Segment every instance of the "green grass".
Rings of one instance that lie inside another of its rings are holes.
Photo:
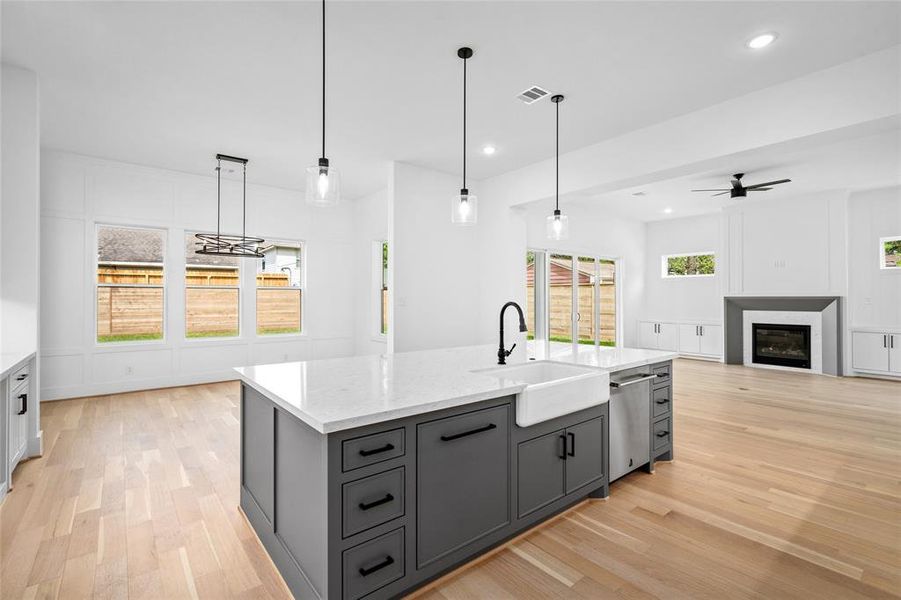
[[[219,331],[189,332],[185,333],[187,338],[204,338],[227,337],[236,337],[240,334],[238,330],[221,330]]]
[[[298,328],[289,327],[287,328],[257,328],[257,335],[266,335],[289,334],[300,334],[301,330]]]
[[[159,340],[163,339],[162,333],[139,333],[137,334],[122,334],[100,335],[97,336],[98,343],[110,343],[123,342],[140,341]]]
[[[550,341],[555,342],[572,343],[572,339],[568,337],[560,336],[551,336]],[[601,340],[599,345],[607,347],[615,347],[615,342],[611,341],[605,341]],[[591,340],[584,340],[580,339],[577,343],[584,345],[594,345],[594,342]],[[535,339],[533,334],[528,334],[527,337],[528,340],[533,340]]]

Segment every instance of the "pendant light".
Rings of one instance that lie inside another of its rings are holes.
[[[564,99],[563,95],[558,94],[553,96],[550,100],[555,104],[556,116],[556,144],[555,153],[556,161],[555,170],[556,174],[555,181],[555,209],[552,216],[547,217],[547,237],[551,240],[564,240],[569,238],[569,226],[568,217],[562,214],[559,208],[559,108],[560,104]]]
[[[322,1],[322,120],[321,156],[317,164],[306,168],[306,202],[311,205],[323,207],[336,205],[339,200],[339,188],[340,182],[338,172],[331,166],[326,154],[326,43],[325,0]]]
[[[451,200],[452,223],[464,226],[475,225],[477,221],[477,197],[469,192],[466,183],[466,113],[467,83],[466,78],[467,60],[473,56],[473,49],[466,47],[458,48],[457,56],[463,60],[463,178],[463,183],[459,193],[454,195]]]
[[[220,154],[216,154],[217,164],[217,226],[216,233],[198,233],[194,235],[198,240],[195,244],[195,253],[200,254],[235,257],[243,257],[260,258],[264,257],[259,247],[265,242],[262,238],[246,236],[246,166],[249,159]],[[240,236],[221,233],[221,177],[222,161],[232,162],[242,165],[243,174],[242,191],[242,232]]]

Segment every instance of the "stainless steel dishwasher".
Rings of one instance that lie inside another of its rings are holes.
[[[650,381],[657,377],[644,369],[626,371],[612,375],[610,383],[611,389],[609,401],[609,435],[610,439],[609,456],[610,481],[612,482],[635,469],[649,463],[650,457]]]

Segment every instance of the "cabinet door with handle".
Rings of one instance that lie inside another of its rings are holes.
[[[566,437],[563,429],[518,444],[518,489],[517,515],[522,517],[564,496],[564,462],[566,458]]]
[[[901,374],[901,334],[893,333],[889,335],[889,365],[891,373]]]
[[[657,324],[653,322],[639,322],[639,345],[641,348],[652,349],[657,349]]]
[[[870,371],[889,371],[889,335],[884,333],[862,332],[852,332],[852,365],[854,369]]]
[[[700,354],[711,356],[721,356],[723,353],[723,330],[722,326],[716,325],[702,325],[698,327],[701,334],[699,337],[700,347]]]
[[[678,326],[673,323],[659,323],[657,328],[658,332],[658,349],[669,351],[678,351],[679,339],[679,333]]]
[[[678,349],[680,353],[698,354],[700,351],[700,326],[693,324],[679,324],[678,343]]]
[[[452,553],[507,525],[510,521],[509,404],[440,419],[417,425],[417,564],[420,568]]]
[[[573,426],[566,429],[565,490],[567,494],[594,481],[598,481],[604,477],[604,417],[598,417]]]

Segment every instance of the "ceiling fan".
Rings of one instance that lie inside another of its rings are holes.
[[[732,188],[704,189],[690,190],[693,192],[720,192],[712,195],[719,196],[730,192],[730,198],[746,197],[748,191],[768,191],[772,189],[772,186],[790,182],[790,179],[784,179],[772,181],[746,186],[742,185],[741,180],[745,173],[735,173],[731,182]]]

